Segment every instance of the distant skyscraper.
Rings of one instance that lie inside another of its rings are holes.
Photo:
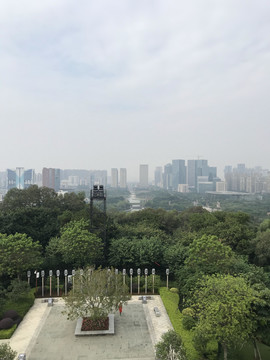
[[[196,188],[197,184],[197,178],[198,174],[197,169],[197,160],[188,160],[187,163],[187,179],[189,187]]]
[[[164,166],[163,181],[163,188],[168,190],[172,189],[172,164],[169,163]]]
[[[141,187],[147,187],[148,185],[148,165],[144,164],[141,164],[140,166],[139,183]]]
[[[111,171],[111,187],[113,188],[117,188],[118,186],[118,169],[116,168],[112,168]]]
[[[162,167],[156,167],[154,176],[155,180],[155,186],[160,187],[162,187],[163,182],[162,179]]]
[[[246,170],[245,165],[244,163],[240,164],[237,164],[237,172],[240,173],[245,173]]]
[[[52,168],[43,168],[42,173],[42,186],[47,187],[53,189],[57,192],[60,190],[60,169]]]
[[[119,184],[120,188],[127,188],[127,172],[126,168],[120,168],[120,182]]]
[[[172,160],[172,188],[177,191],[178,189],[178,185],[181,184],[186,184],[186,171],[185,160],[182,160],[178,159],[176,160]]]
[[[35,178],[35,173],[33,169],[26,170],[25,171],[23,167],[17,167],[16,170],[7,169],[7,190],[9,190],[13,188],[24,189],[29,187],[29,186],[34,184]]]

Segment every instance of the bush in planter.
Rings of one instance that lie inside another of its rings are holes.
[[[3,320],[5,318],[10,318],[14,320],[19,317],[18,313],[14,310],[8,310],[3,314],[2,318],[3,316]]]
[[[1,331],[3,328],[4,330],[9,329],[14,325],[14,321],[10,318],[5,318],[1,320],[0,323],[0,327]]]
[[[0,344],[0,359],[3,360],[14,360],[17,354],[16,352],[11,349],[10,345],[5,343],[6,344]]]
[[[27,281],[23,281],[18,279],[14,279],[10,281],[12,282],[8,288],[8,291],[7,296],[10,300],[15,301],[24,297],[30,292],[30,287]]]

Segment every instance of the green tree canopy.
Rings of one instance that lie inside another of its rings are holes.
[[[252,306],[256,301],[256,294],[244,279],[240,277],[234,277],[230,275],[221,275],[217,275],[207,276],[202,279],[193,294],[193,307],[196,313],[198,319],[198,323],[195,330],[197,334],[201,334],[205,340],[214,339],[220,343],[224,350],[224,360],[227,360],[227,355],[228,349],[234,346],[241,346],[250,336],[256,327],[256,323],[253,311]]]
[[[37,242],[33,242],[32,239],[25,234],[16,233],[15,235],[0,234],[0,274],[6,274],[12,277],[16,276],[20,277],[26,270],[35,268],[39,266],[42,262],[41,253],[41,245]]]
[[[9,344],[5,343],[1,344],[0,345],[0,359],[3,360],[14,360],[17,354],[17,352],[12,350],[12,349]]]
[[[122,267],[138,267],[149,266],[154,267],[156,263],[163,264],[163,259],[164,245],[161,239],[153,236],[149,238],[143,237],[142,239],[134,238],[123,237],[119,239],[113,239],[110,246],[109,261],[112,266],[121,268]]]
[[[162,360],[186,360],[186,357],[184,349],[182,345],[182,341],[179,335],[173,330],[169,330],[169,331],[163,334],[160,341],[156,344],[155,349],[156,347],[156,358]]]
[[[206,274],[210,274],[219,272],[223,273],[228,271],[231,263],[235,255],[230,247],[225,245],[215,236],[208,236],[204,235],[199,239],[195,239],[191,244],[189,248],[188,256],[185,262],[186,266],[194,271],[200,271]]]
[[[118,309],[120,302],[125,303],[130,297],[128,287],[123,282],[121,274],[116,274],[114,268],[106,269],[100,269],[94,270],[91,268],[87,268],[82,271],[77,269],[74,279],[74,284],[73,288],[65,298],[64,296],[65,305],[65,309],[64,313],[68,315],[68,319],[75,319],[79,317],[90,317],[97,318],[106,317],[109,313]]]
[[[62,254],[63,260],[66,264],[77,267],[80,267],[97,264],[101,260],[103,247],[102,240],[95,235],[89,232],[89,222],[84,220],[77,221],[71,221],[65,226],[61,232],[61,236],[59,239],[59,252]]]

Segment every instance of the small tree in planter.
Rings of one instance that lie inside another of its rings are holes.
[[[160,341],[156,344],[155,349],[156,347],[156,358],[160,360],[186,360],[186,356],[185,353],[180,336],[173,330],[169,330],[168,332],[163,334]]]
[[[5,343],[4,344],[0,344],[0,359],[3,360],[14,360],[17,354],[16,352],[12,350],[9,344]]]
[[[74,285],[68,294],[69,295],[63,297],[65,302],[65,309],[63,313],[68,315],[68,319],[74,320],[81,317],[84,318],[91,318],[94,322],[99,324],[101,319],[106,319],[109,313],[117,310],[120,302],[124,303],[130,299],[128,286],[123,284],[122,274],[115,274],[114,268],[108,269],[100,269],[95,270],[88,268],[82,271],[77,269],[74,279]]]
[[[168,331],[162,335],[161,339],[156,345],[156,358],[160,360],[186,360],[186,356],[185,351],[182,344],[182,340],[178,334],[173,330]]]

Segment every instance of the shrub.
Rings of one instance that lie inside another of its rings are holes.
[[[9,310],[5,312],[2,317],[5,318],[10,318],[14,320],[19,317],[18,313],[14,310]]]
[[[9,292],[7,294],[8,298],[13,301],[17,301],[17,300],[22,298],[25,297],[30,290],[30,287],[27,281],[22,281],[18,279],[13,279],[12,281],[11,279],[11,284],[8,288]]]
[[[1,331],[3,328],[4,330],[9,329],[14,325],[14,321],[10,318],[5,318],[1,320],[0,323],[0,327]]]
[[[195,316],[195,312],[194,309],[190,308],[186,308],[182,310],[182,315],[186,316],[185,315],[193,317]]]
[[[16,352],[11,349],[10,345],[5,343],[0,345],[0,359],[3,360],[14,360],[17,354]]]
[[[196,322],[194,318],[192,316],[188,315],[184,315],[182,319],[182,322],[184,329],[189,330],[190,330],[196,326]]]
[[[20,316],[16,321],[18,324],[24,316],[26,314],[33,304],[35,299],[34,294],[35,289],[32,289],[25,297],[20,299],[20,301],[12,301],[10,300],[6,301],[1,311],[5,312],[10,309],[14,309],[18,314]],[[17,325],[15,323],[14,326],[11,328],[7,330],[0,330],[0,339],[9,339],[12,335],[16,329]]]
[[[173,326],[175,331],[178,333],[182,340],[183,346],[186,353],[187,359],[192,360],[197,360],[200,358],[198,353],[194,347],[193,340],[193,332],[185,330],[183,326],[182,321],[183,316],[178,309],[178,305],[179,297],[177,293],[173,293],[169,291],[164,287],[160,289],[160,295]]]
[[[170,288],[170,292],[174,293],[178,293],[179,292],[177,288]]]
[[[168,332],[163,334],[160,342],[157,343],[155,347],[156,347],[156,357],[160,360],[175,359],[182,360],[186,360],[186,357],[184,349],[182,345],[182,341],[179,335],[173,330],[169,330]]]
[[[217,358],[218,349],[218,345],[217,341],[213,340],[211,340],[205,336],[205,334],[200,333],[195,330],[194,335],[194,345],[196,349],[201,355],[204,358],[211,360],[216,360]]]
[[[0,339],[7,339],[11,338],[11,337],[15,331],[17,327],[16,323],[14,326],[13,324],[13,327],[7,330],[1,330],[0,333]]]

